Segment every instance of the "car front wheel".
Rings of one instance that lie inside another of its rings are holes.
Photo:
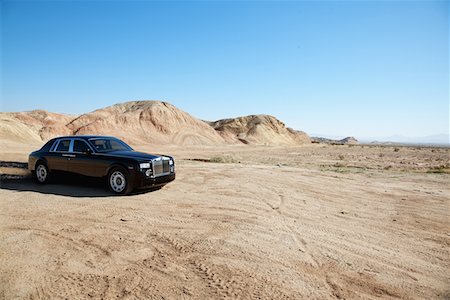
[[[117,194],[128,194],[132,191],[132,187],[128,179],[129,179],[128,173],[122,168],[118,167],[115,167],[109,172],[108,177],[108,185],[111,191]]]
[[[48,182],[49,180],[50,175],[49,171],[47,167],[44,163],[38,163],[35,169],[35,178],[39,184],[40,183],[43,184]]]

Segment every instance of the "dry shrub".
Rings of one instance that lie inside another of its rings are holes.
[[[223,155],[225,156],[217,156],[210,158],[210,162],[215,163],[236,163],[237,161],[234,157],[227,155]]]
[[[436,167],[430,168],[427,172],[427,173],[444,174],[450,174],[450,163],[445,164],[447,165],[441,165]]]

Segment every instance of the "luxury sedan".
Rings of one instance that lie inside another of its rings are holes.
[[[164,155],[154,155],[135,151],[124,142],[114,137],[96,136],[65,136],[51,139],[39,150],[32,152],[29,156],[28,166],[38,183],[47,183],[56,173],[67,173],[81,175],[89,177],[106,178],[108,185],[112,192],[119,194],[128,194],[136,188],[152,188],[161,187],[175,179],[175,165],[172,157]]]

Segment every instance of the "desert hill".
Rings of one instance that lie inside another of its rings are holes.
[[[208,123],[228,141],[239,142],[246,144],[294,145],[299,144],[309,143],[310,140],[307,134],[303,132],[294,130],[285,126],[285,124],[274,117],[269,115],[249,115],[251,116],[240,117],[228,119],[224,119]]]
[[[208,145],[221,144],[225,143],[221,136],[212,128],[203,122],[193,117],[187,113],[166,102],[154,101],[133,101],[114,105],[82,115],[72,120],[67,126],[76,135],[89,134],[113,135],[132,143],[142,143],[143,141],[148,143],[163,144],[191,145],[193,144]]]
[[[356,138],[352,137],[348,137],[338,140],[325,138],[319,137],[312,137],[311,139],[313,143],[321,143],[334,144],[341,145],[358,144],[359,142]]]
[[[7,113],[0,113],[0,139],[10,140],[18,142],[39,142],[47,140],[55,136],[69,134],[71,132],[64,126],[74,117],[69,115],[48,112],[43,110],[34,110],[29,112]]]
[[[305,133],[288,128],[280,121],[273,116],[263,115],[256,115],[220,120],[213,122],[204,122],[166,102],[156,101],[131,101],[110,106],[77,116],[73,116],[48,112],[40,110],[15,113],[0,113],[0,139],[21,142],[40,142],[45,141],[55,136],[92,134],[116,136],[132,144],[150,143],[155,144],[195,145],[246,144],[273,145],[296,145],[310,142],[309,138]]]
[[[341,140],[338,141],[342,143],[345,144],[358,144],[359,142],[356,138],[352,137],[347,137]]]

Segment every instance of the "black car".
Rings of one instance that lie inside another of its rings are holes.
[[[32,152],[29,156],[29,169],[39,183],[46,183],[54,174],[63,172],[91,177],[106,178],[109,187],[115,194],[127,194],[136,188],[150,188],[161,187],[175,179],[175,165],[172,157],[164,155],[153,155],[135,151],[128,145],[115,137],[95,136],[65,136],[49,140],[40,150]]]

